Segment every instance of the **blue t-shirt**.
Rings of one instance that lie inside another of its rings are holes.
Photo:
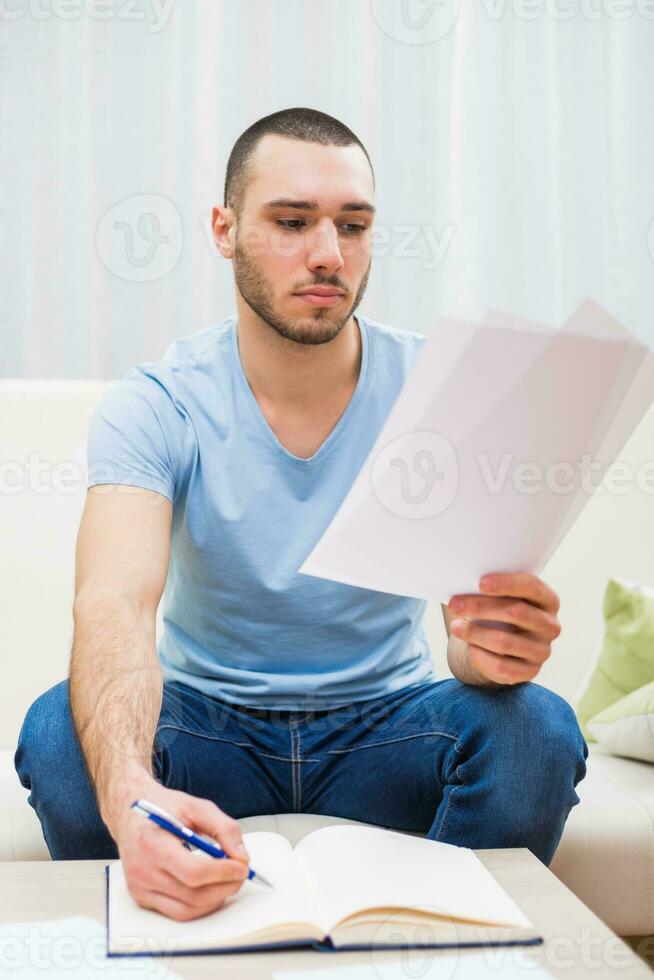
[[[89,485],[112,483],[144,487],[164,495],[174,503],[170,563],[163,598],[163,628],[157,649],[165,680],[177,680],[230,703],[284,710],[320,709],[368,699],[433,679],[433,664],[423,625],[426,601],[383,593],[301,574],[297,571],[333,517],[368,454],[426,338],[419,334],[398,330],[357,314],[362,340],[361,368],[357,386],[342,416],[317,451],[305,460],[284,449],[261,411],[243,371],[236,332],[237,316],[172,342],[158,361],[138,363],[103,395],[92,419],[88,440]]]

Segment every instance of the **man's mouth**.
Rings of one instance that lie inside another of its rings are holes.
[[[293,294],[315,306],[332,306],[339,302],[344,296],[343,292],[333,287],[323,286],[314,286],[300,292]]]

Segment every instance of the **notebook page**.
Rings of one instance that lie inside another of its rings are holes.
[[[330,826],[313,832],[302,839],[295,847],[296,856],[305,866],[321,897],[331,930],[339,920],[366,908],[395,907],[416,908],[430,913],[495,924],[530,927],[531,923],[470,849],[373,827]]]
[[[243,833],[243,840],[250,857],[251,867],[265,876],[275,887],[273,891],[251,881],[245,881],[238,892],[230,897],[222,908],[207,916],[186,922],[178,922],[156,911],[139,906],[129,893],[121,861],[111,864],[109,898],[109,934],[111,951],[164,950],[171,953],[178,949],[197,949],[237,945],[240,939],[260,930],[283,926],[289,923],[315,923],[314,928],[307,931],[307,938],[324,936],[320,924],[321,913],[315,908],[312,896],[305,893],[301,875],[298,871],[291,844],[283,835],[270,832]],[[192,856],[198,860],[216,860],[197,850]],[[305,938],[303,932],[296,938]]]

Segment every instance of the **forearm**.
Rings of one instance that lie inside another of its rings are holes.
[[[156,650],[155,623],[146,621],[130,598],[88,593],[75,599],[74,611],[75,628],[70,671],[70,694],[73,719],[102,817],[112,833],[118,814],[123,810],[136,787],[145,786],[153,779],[152,756],[154,737],[162,704],[163,678]]]
[[[447,655],[448,665],[453,675],[463,683],[475,686],[493,688],[500,688],[506,686],[491,680],[483,675],[470,663],[468,655],[468,643],[451,633],[448,638]]]

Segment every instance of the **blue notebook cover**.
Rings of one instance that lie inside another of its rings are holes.
[[[105,865],[106,893],[106,954],[108,958],[144,956],[168,956],[220,954],[263,952],[296,948],[335,953],[343,951],[397,949],[409,948],[404,944],[355,944],[335,946],[329,937],[322,941],[308,940],[288,940],[275,943],[216,948],[163,950],[159,951],[146,950],[138,952],[113,952],[109,951],[110,939],[109,889],[110,878],[109,871],[110,865]],[[539,936],[529,939],[521,939],[502,941],[447,943],[412,944],[410,948],[423,949],[492,947],[525,946],[541,945],[544,937]]]

